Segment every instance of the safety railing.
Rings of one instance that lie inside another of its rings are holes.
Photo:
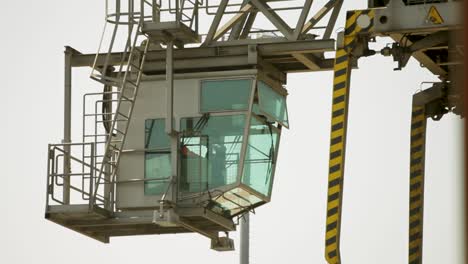
[[[95,168],[101,168],[104,160],[105,151],[105,147],[111,135],[110,129],[116,114],[115,110],[118,102],[118,96],[120,92],[116,91],[112,91],[112,87],[108,87],[104,92],[88,93],[83,96],[82,135],[82,143],[94,143],[94,151],[92,154],[94,161]],[[105,187],[100,189],[96,196],[97,199],[101,199],[105,201],[104,205],[106,210],[113,211],[115,196],[113,195],[115,188],[113,180],[108,177],[95,178],[95,186],[101,185]],[[110,174],[114,168],[111,166],[104,166],[104,168],[106,175]],[[83,158],[90,158],[90,155],[84,155]]]
[[[96,206],[114,213],[116,204],[115,197],[115,193],[116,185],[142,183],[171,183],[172,177],[149,179],[129,179],[117,181],[117,179],[102,179],[98,182],[99,166],[95,161],[103,158],[96,157],[97,150],[95,142],[86,142],[84,143],[49,144],[48,149],[47,188],[47,194],[46,205],[88,205],[90,211]],[[96,186],[100,184],[104,186],[96,195],[95,193]],[[128,150],[124,152],[132,152],[135,150]]]
[[[79,205],[88,204],[91,210],[94,200],[99,203],[103,204],[104,200],[100,197],[93,198],[92,196],[95,183],[95,177],[97,170],[94,161],[95,143],[63,143],[61,144],[49,144],[48,149],[47,187],[47,197],[46,201],[47,205]]]

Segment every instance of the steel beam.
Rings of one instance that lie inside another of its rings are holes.
[[[245,23],[244,27],[240,36],[238,37],[241,39],[246,39],[248,36],[255,21],[257,14],[257,12],[254,12],[250,13]]]
[[[417,5],[406,5],[401,1],[389,1],[388,7],[382,8],[374,8],[376,20],[374,28],[374,32],[386,35],[393,33],[409,34],[420,33],[426,34],[430,32],[434,32],[444,30],[451,30],[463,27],[462,26],[462,19],[459,14],[458,10],[462,9],[463,1],[449,1],[437,3],[432,3],[428,6],[423,4]],[[429,11],[431,7],[434,7],[440,15],[443,21],[440,23],[431,23],[428,19]]]
[[[290,55],[294,53],[319,53],[335,50],[335,39],[317,40],[289,41],[283,38],[278,38],[277,42],[271,39],[266,44],[259,40],[258,42],[245,40],[232,42],[229,44],[216,43],[216,46],[179,49],[175,49],[173,55],[175,60],[186,58],[195,58],[228,55],[240,55],[247,54],[247,46],[253,44],[258,44],[258,51],[263,56]],[[82,54],[74,51],[72,58],[71,67],[92,67],[96,54]],[[147,57],[147,61],[160,60],[165,60],[166,54],[165,50],[148,51]],[[124,54],[120,52],[110,54],[109,66],[119,65]],[[103,53],[98,56],[97,65],[99,67],[103,66],[106,54]]]
[[[293,54],[293,55],[297,60],[301,62],[306,66],[312,71],[316,71],[320,69],[319,63],[319,59],[314,56],[310,54],[306,54],[296,53],[298,54]]]
[[[249,237],[250,231],[250,220],[249,213],[248,213],[243,216],[243,219],[241,219],[240,226],[240,264],[249,264],[249,251],[250,245],[249,246],[250,235]]]
[[[220,23],[225,10],[228,4],[228,0],[222,0],[220,4],[219,5],[217,12],[212,22],[209,30],[204,43],[202,44],[204,45],[208,45],[213,39]]]
[[[243,7],[242,7],[238,14],[237,14],[232,18],[218,30],[216,32],[212,40],[217,40],[220,38],[237,23],[240,23],[241,20],[246,17],[246,12],[247,12],[252,9],[253,6],[249,4],[247,4]]]
[[[251,2],[257,9],[261,11],[270,22],[277,27],[277,28],[286,38],[291,39],[293,35],[293,31],[292,30],[282,18],[277,14],[271,10],[271,8],[266,2],[258,0],[251,0]]]
[[[341,10],[341,8],[343,4],[343,0],[341,0],[337,2],[334,7],[332,13],[330,17],[326,28],[324,33],[322,37],[322,39],[326,39],[330,38],[334,28],[339,14]]]
[[[302,29],[302,34],[305,34],[315,26],[330,10],[336,7],[338,3],[342,1],[343,0],[331,0],[328,2],[306,23]]]
[[[67,46],[65,51],[64,84],[64,135],[62,143],[71,143],[71,121],[72,87],[72,68],[71,64],[73,52],[74,51]],[[71,147],[68,145],[64,145],[64,147],[63,172],[65,176],[63,178],[63,196],[62,198],[63,204],[68,205],[70,202],[70,176],[68,175],[71,171],[70,156]]]
[[[248,16],[250,14],[246,14],[237,22],[236,22],[234,26],[233,26],[229,35],[229,41],[234,40],[239,38],[241,34]],[[250,0],[244,0],[243,2],[240,11],[246,5],[247,5]]]
[[[313,0],[306,0],[300,16],[297,23],[295,30],[294,29],[293,39],[297,40],[301,34],[302,33],[302,29],[306,20],[313,2]]]
[[[174,91],[174,87],[173,70],[174,66],[173,53],[173,42],[167,42],[166,55],[165,64],[166,72],[166,114],[167,112],[165,127],[165,132],[170,135],[174,134],[173,133],[173,109],[174,111],[173,104],[174,100],[173,95]]]
[[[427,49],[445,43],[447,43],[449,39],[449,33],[446,31],[440,31],[429,35],[424,38],[413,43],[409,48],[411,52],[415,52],[421,50]]]

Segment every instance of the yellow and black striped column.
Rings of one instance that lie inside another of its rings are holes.
[[[357,35],[371,31],[373,26],[373,10],[363,10],[361,11],[351,11],[347,13],[347,19],[345,31],[344,48],[337,50],[336,55],[334,69],[333,95],[332,104],[331,130],[330,147],[328,190],[326,228],[325,249],[326,261],[331,264],[336,264],[341,263],[340,256],[340,226],[342,202],[346,139],[347,117],[349,93],[349,86],[351,69],[352,51],[356,43]],[[366,28],[361,28],[357,23],[357,18],[362,14],[367,15],[371,20],[371,24]]]
[[[417,106],[413,105],[411,124],[411,139],[410,162],[410,186],[409,209],[409,240],[408,263],[411,264],[422,264],[423,237],[423,219],[424,185],[424,168],[425,146],[426,120],[424,106]]]
[[[348,53],[343,49],[339,49],[336,54],[334,73],[334,83],[332,113],[329,170],[327,211],[326,230],[326,258],[329,264],[340,263],[339,244],[341,209],[342,201],[343,181],[345,145],[346,135],[346,125],[349,87],[350,65],[350,59]]]

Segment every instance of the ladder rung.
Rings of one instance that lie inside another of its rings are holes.
[[[126,119],[118,119],[116,120],[102,121],[96,121],[96,123],[113,122],[111,121],[120,122],[129,121]]]
[[[127,119],[128,122],[129,118],[128,116],[123,114],[124,113],[118,112],[117,113],[117,114]]]
[[[114,154],[116,154],[117,152],[117,155],[120,151],[121,152],[120,148],[116,147],[112,149],[109,150]]]
[[[92,141],[90,142],[86,142],[89,143],[101,144],[105,144],[108,142],[106,141]]]
[[[120,82],[118,79],[102,75],[94,74],[90,76],[92,79],[97,81],[105,85],[110,86],[118,86]]]
[[[140,69],[141,65],[139,64],[129,63],[130,66],[132,66],[132,68],[135,68],[139,70],[140,72],[141,68]]]
[[[144,52],[144,48],[142,51],[140,48],[141,47],[135,46],[133,50],[133,51],[137,51],[139,54],[140,55]],[[136,33],[139,35],[145,35],[140,32]]]
[[[135,100],[133,98],[129,98],[123,95],[120,97],[126,101],[132,102]]]
[[[135,92],[137,88],[132,86],[126,86],[124,87],[123,88],[123,89],[128,90],[132,93],[135,94]]]
[[[104,166],[108,165],[114,168],[118,167],[112,164],[106,164],[108,163],[104,164]],[[101,162],[101,164],[102,164],[102,163]]]
[[[97,158],[104,157],[104,155],[95,155],[93,156],[87,155],[82,157],[87,158],[93,158],[91,157]]]
[[[107,115],[111,115],[116,113],[97,113],[95,114],[86,114],[83,116],[96,116]]]
[[[94,135],[86,135],[83,137],[96,137],[109,136],[109,134],[98,134]]]
[[[112,155],[119,155],[120,151],[119,149],[116,149],[112,150]]]
[[[117,129],[114,129],[114,130],[123,135],[125,135],[125,133],[124,132]]]
[[[127,83],[131,84],[134,88],[138,87],[138,84],[128,80],[126,80],[126,84]]]
[[[117,163],[115,162],[108,162],[107,164],[111,165],[109,166],[117,167]]]

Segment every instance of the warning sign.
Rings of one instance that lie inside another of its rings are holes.
[[[444,21],[442,17],[438,11],[435,6],[432,6],[429,11],[427,17],[427,21],[432,23],[435,24],[442,24]]]

